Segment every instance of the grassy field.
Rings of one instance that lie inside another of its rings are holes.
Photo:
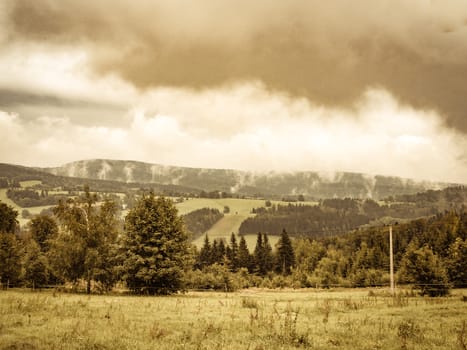
[[[222,212],[225,206],[230,207],[230,213],[225,215],[222,219],[217,222],[207,233],[211,241],[223,238],[228,242],[232,232],[237,234],[242,221],[255,214],[251,214],[252,209],[265,206],[265,200],[249,199],[240,199],[228,198],[218,199],[192,198],[176,204],[179,214],[185,214],[195,210],[200,209],[205,207],[218,209]],[[253,232],[245,236],[249,249],[253,250],[256,243],[256,236],[257,232]],[[204,239],[204,234],[193,241],[198,248],[202,246]],[[272,236],[270,242],[273,247],[278,238]],[[284,205],[288,203],[278,201],[272,201],[272,204],[280,204]],[[311,205],[316,205],[316,202],[302,202],[300,203]]]
[[[227,206],[230,208],[230,213],[224,215],[224,217],[215,224],[207,233],[211,241],[224,238],[228,242],[232,232],[237,233],[242,222],[251,215],[251,210],[257,207],[264,206],[265,202],[264,200],[226,198],[220,199],[193,198],[176,204],[180,214],[184,214],[204,207],[217,209],[223,212],[224,207]],[[203,245],[204,235],[196,238],[193,243],[199,248]]]
[[[6,196],[7,189],[0,189],[0,201],[10,206],[14,209],[18,211],[18,216],[17,218],[21,227],[25,226],[29,220],[22,217],[21,214],[23,210],[23,209],[27,209],[31,215],[36,215],[38,214],[44,209],[50,208],[52,206],[41,206],[35,207],[23,208],[19,206]]]
[[[22,181],[20,182],[20,186],[23,188],[27,188],[42,184],[42,181],[38,180],[30,180],[28,181]]]
[[[246,290],[235,293],[193,292],[167,297],[110,296],[62,294],[50,292],[6,291],[0,292],[0,349],[233,349],[359,349],[465,349],[467,342],[467,309],[459,294],[444,298],[430,298],[400,296],[393,299],[383,291],[356,290],[332,291],[278,291]]]

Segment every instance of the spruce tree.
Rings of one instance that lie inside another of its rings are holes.
[[[198,255],[196,266],[197,268],[202,269],[207,266],[211,265],[211,261],[212,251],[211,246],[208,235],[206,233],[203,245],[200,250],[199,254]]]
[[[123,277],[129,289],[134,293],[159,294],[170,294],[182,289],[182,274],[187,265],[189,258],[189,248],[187,236],[183,228],[182,222],[172,201],[163,197],[155,197],[153,193],[143,196],[125,218],[125,232],[122,244],[124,257],[122,269],[124,273]]]
[[[269,242],[269,240],[267,234],[263,234],[263,244],[264,264],[264,269],[266,272],[270,272],[273,270],[274,264],[274,258],[272,248]]]
[[[218,254],[220,258],[219,264],[224,265],[226,257],[226,249],[225,244],[223,239],[220,239],[219,243],[218,244]]]
[[[284,275],[288,275],[291,273],[291,269],[295,264],[295,257],[291,241],[285,229],[283,229],[279,240],[277,244],[276,269],[276,271]]]
[[[245,238],[243,237],[245,236],[241,236],[238,249],[238,267],[241,268],[246,268],[250,270],[251,268],[251,260],[250,255]]]
[[[264,276],[273,269],[273,261],[272,248],[269,242],[267,234],[258,233],[257,240],[254,252],[254,263],[256,271],[259,275]]]
[[[235,234],[233,232],[231,235],[230,242],[229,257],[228,255],[229,262],[229,266],[230,270],[234,272],[237,271],[238,267],[238,246]]]
[[[263,243],[262,234],[259,232],[257,236],[256,247],[255,245],[254,255],[254,259],[255,269],[258,274],[262,276],[263,276],[267,273],[264,269],[264,250]]]

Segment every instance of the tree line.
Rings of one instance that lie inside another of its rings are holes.
[[[120,219],[119,207],[110,197],[98,202],[96,196],[87,187],[82,195],[59,203],[53,210],[54,216],[42,215],[34,217],[29,223],[26,234],[18,235],[17,211],[0,201],[0,282],[3,287],[22,286],[37,288],[49,285],[69,285],[76,289],[81,286],[87,292],[106,292],[117,286],[124,286],[134,294],[168,294],[187,288],[232,290],[245,287],[331,287],[336,285],[354,287],[387,285],[389,281],[388,269],[389,261],[388,227],[377,227],[354,230],[338,236],[328,237],[290,239],[288,230],[282,229],[278,243],[271,247],[268,234],[258,232],[255,248],[250,252],[244,236],[232,234],[229,241],[219,240],[210,241],[207,235],[200,250],[190,244],[183,220],[178,214],[172,200],[149,193],[138,198],[124,220]],[[398,283],[414,284],[425,294],[443,294],[452,286],[467,286],[467,214],[465,208],[451,210],[429,217],[393,226],[395,263]],[[342,206],[335,210],[351,210],[352,203],[331,202],[327,205]]]
[[[201,270],[215,264],[227,267],[230,272],[236,272],[243,268],[249,273],[264,277],[273,272],[284,275],[290,274],[291,270],[295,265],[295,257],[292,242],[285,230],[283,230],[277,243],[274,252],[267,234],[258,233],[254,252],[250,253],[244,236],[240,236],[239,243],[234,233],[231,234],[229,243],[227,245],[223,239],[215,240],[211,243],[208,236],[205,236],[204,243],[200,250],[196,255],[194,268]]]
[[[462,210],[463,206],[467,199],[467,191],[464,187],[460,186],[437,191],[432,190],[414,195],[403,195],[381,204],[371,199],[337,198],[320,200],[318,205],[310,205],[289,203],[285,205],[271,205],[264,207],[255,208],[251,211],[256,215],[245,220],[239,228],[239,234],[247,234],[257,232],[264,232],[278,235],[283,228],[293,236],[304,236],[310,238],[318,238],[326,236],[331,236],[356,229],[364,225],[373,224],[384,218],[397,218],[401,220],[412,219],[433,215],[446,210]]]

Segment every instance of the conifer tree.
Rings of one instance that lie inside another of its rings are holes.
[[[211,257],[211,264],[218,263],[220,262],[221,258],[219,254],[218,240],[215,239],[213,242],[211,250],[212,250]]]
[[[122,269],[124,273],[123,277],[131,291],[135,293],[160,294],[170,294],[182,289],[182,275],[187,266],[190,255],[187,235],[183,228],[182,222],[172,201],[163,197],[155,197],[153,193],[143,196],[125,218],[125,232],[122,244],[123,252],[123,264]]]
[[[226,254],[226,249],[225,244],[223,239],[220,239],[219,243],[218,244],[218,254],[220,258],[219,264],[220,263],[222,266],[225,262]]]
[[[272,270],[273,264],[272,246],[269,243],[268,236],[265,234],[258,233],[257,240],[254,252],[254,262],[256,271],[259,275],[264,276]]]
[[[242,235],[239,243],[238,254],[238,267],[241,268],[247,268],[249,271],[251,268],[251,260],[250,255],[245,238]]]
[[[276,271],[283,274],[283,275],[287,275],[291,273],[291,269],[295,264],[295,257],[291,241],[285,229],[283,229],[282,233],[279,240],[277,244],[276,267]]]
[[[267,273],[268,272],[272,271],[274,266],[274,258],[272,248],[269,242],[268,236],[267,234],[263,234],[263,244],[264,264],[264,269]]]
[[[262,234],[259,232],[257,236],[256,247],[255,245],[254,255],[254,259],[255,269],[258,274],[262,276],[263,276],[267,273],[264,269],[264,255],[263,238]]]
[[[228,258],[229,262],[229,267],[231,271],[236,271],[238,268],[238,246],[235,234],[233,232],[231,235],[229,248],[229,254]]]
[[[211,262],[212,251],[211,246],[208,235],[206,233],[203,245],[200,250],[196,264],[199,269],[202,269],[207,266],[211,265],[212,260]]]

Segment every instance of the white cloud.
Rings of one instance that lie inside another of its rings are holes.
[[[369,90],[351,110],[331,109],[313,105],[301,99],[295,99],[280,93],[268,91],[259,83],[244,83],[236,85],[201,91],[178,89],[158,89],[141,96],[127,118],[128,122],[123,126],[84,126],[66,118],[43,116],[27,121],[6,112],[0,113],[0,141],[1,161],[36,166],[55,165],[79,159],[100,158],[127,159],[186,166],[288,171],[293,170],[307,170],[328,171],[342,170],[432,180],[466,182],[467,176],[466,154],[467,142],[464,135],[443,126],[442,119],[435,112],[418,110],[402,105],[385,90]],[[143,112],[145,108],[156,112]]]
[[[89,59],[87,51],[81,47],[69,47],[57,49],[52,46],[40,46],[36,44],[9,44],[0,49],[0,88],[4,88],[33,93],[56,96],[62,98],[73,99],[91,102],[122,104],[126,104],[137,96],[136,90],[128,84],[110,74],[104,77],[95,76],[89,66]]]

